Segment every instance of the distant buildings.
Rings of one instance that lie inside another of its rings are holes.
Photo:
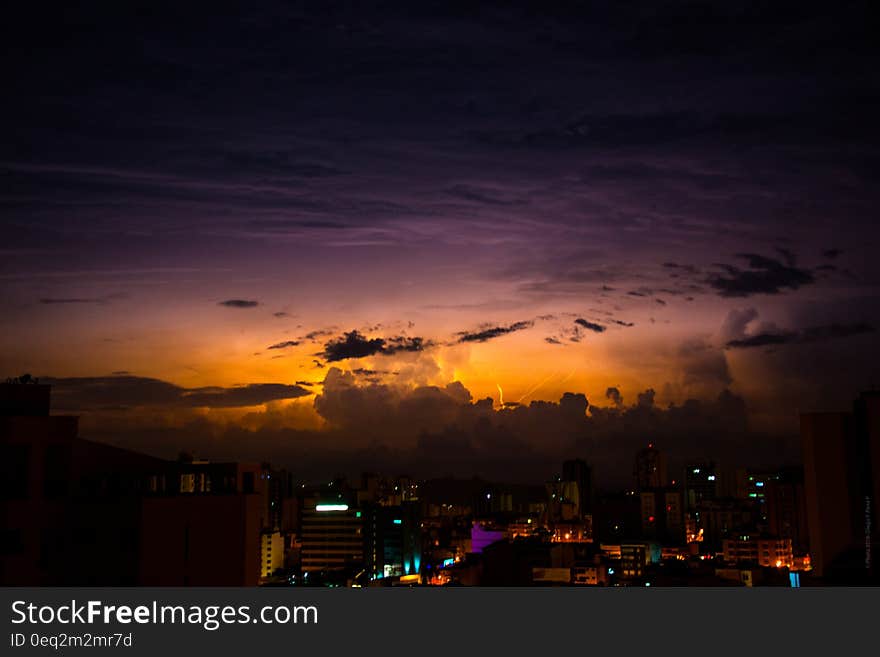
[[[763,567],[792,568],[794,564],[791,539],[787,538],[763,537],[744,534],[744,535],[723,539],[722,555],[725,562],[734,564],[739,563],[756,564]]]
[[[718,470],[714,462],[691,463],[685,466],[685,502],[687,510],[693,510],[704,501],[713,501],[719,497],[718,493],[720,485]]]

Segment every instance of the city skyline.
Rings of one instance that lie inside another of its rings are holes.
[[[204,586],[586,586],[613,587],[870,585],[875,582],[873,505],[880,483],[880,392],[863,392],[847,412],[801,414],[802,463],[791,467],[739,466],[718,463],[714,452],[680,466],[671,465],[653,442],[634,453],[631,481],[622,491],[599,486],[594,460],[566,459],[552,476],[535,462],[530,484],[516,484],[473,477],[415,478],[405,474],[362,471],[355,477],[336,476],[321,482],[300,482],[291,470],[271,464],[206,459],[182,452],[174,459],[163,459],[81,438],[75,416],[51,414],[51,386],[26,377],[0,384],[1,493],[6,505],[0,578],[5,585]]]

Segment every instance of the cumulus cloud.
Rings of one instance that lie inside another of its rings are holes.
[[[734,382],[723,350],[701,338],[693,338],[683,341],[678,350],[677,357],[682,373],[682,384],[689,388],[702,389],[707,386],[715,386],[728,387]]]
[[[621,468],[648,439],[657,442],[673,462],[705,453],[738,455],[760,453],[761,443],[749,435],[744,401],[726,390],[711,400],[689,400],[680,405],[659,406],[652,388],[638,392],[635,403],[627,407],[617,387],[608,388],[605,395],[612,407],[592,406],[583,393],[566,392],[556,401],[538,401],[499,408],[491,398],[476,399],[460,381],[437,385],[407,385],[384,382],[331,367],[312,401],[303,381],[294,386],[276,384],[186,389],[160,380],[135,377],[109,377],[86,379],[52,379],[59,408],[85,410],[88,434],[119,444],[173,455],[182,447],[213,456],[221,444],[227,456],[240,459],[264,458],[270,452],[274,463],[291,467],[308,479],[320,474],[367,468],[432,476],[449,472],[489,475],[535,481],[535,477],[551,475],[562,460],[577,454],[594,464],[600,481],[628,484],[628,467]],[[115,416],[125,422],[126,431],[114,434],[112,426],[93,419],[118,408],[150,405],[149,413],[128,412]],[[205,405],[212,409],[208,415],[183,414],[184,423],[168,420],[157,408],[190,409]],[[222,414],[239,406],[264,405],[264,410],[229,420]],[[778,444],[766,444],[776,457]]]
[[[605,394],[606,398],[612,401],[613,404],[617,407],[622,406],[623,402],[623,398],[621,393],[618,388],[614,387],[608,387]]]
[[[640,408],[650,408],[654,406],[655,391],[652,389],[648,389],[644,391],[637,394],[637,406]]]
[[[758,311],[754,308],[749,308],[745,309],[734,309],[730,310],[721,327],[720,334],[723,341],[727,342],[737,340],[743,338],[746,334],[749,325],[758,318]]]

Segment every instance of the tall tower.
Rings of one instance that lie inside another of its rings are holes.
[[[647,447],[639,451],[636,456],[634,466],[634,481],[637,491],[660,488],[667,486],[667,468],[666,455],[654,447],[654,443],[649,443]]]
[[[563,479],[566,481],[572,481],[576,483],[578,488],[578,492],[579,514],[582,516],[586,514],[591,514],[593,509],[593,483],[592,468],[582,459],[567,460],[563,464]]]

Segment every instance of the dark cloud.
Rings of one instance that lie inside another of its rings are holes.
[[[788,457],[781,442],[763,439],[748,430],[744,400],[726,390],[708,400],[689,399],[682,404],[659,407],[651,389],[638,393],[636,405],[625,406],[617,388],[609,388],[606,396],[615,406],[606,408],[589,404],[584,394],[568,392],[555,401],[539,401],[497,409],[490,398],[475,400],[459,381],[442,386],[393,386],[362,378],[331,367],[314,402],[314,409],[329,425],[322,431],[281,428],[276,424],[254,423],[260,430],[229,423],[221,426],[200,417],[183,426],[161,424],[162,414],[148,413],[143,428],[127,418],[124,432],[115,431],[112,424],[88,423],[90,437],[152,453],[176,455],[182,447],[210,457],[222,448],[225,459],[258,460],[272,453],[273,465],[288,466],[305,480],[341,472],[359,473],[364,469],[410,473],[415,476],[436,476],[450,472],[501,476],[504,480],[531,481],[552,474],[563,459],[578,455],[592,462],[600,485],[629,485],[630,469],[619,465],[629,463],[648,438],[658,444],[669,457],[671,470],[686,460],[708,453],[731,464],[750,465],[764,458],[777,462]],[[209,401],[220,404],[235,396],[237,403],[251,404],[254,392],[223,392],[237,389],[201,389],[186,391],[163,382],[144,380],[148,397],[161,394],[169,406]],[[120,399],[119,386],[107,384],[108,391],[93,391],[86,400],[88,408],[140,402],[146,389],[136,386]],[[252,415],[254,420],[277,411],[268,409]],[[273,390],[259,390],[261,398],[276,396]],[[81,395],[83,386],[71,386]]]
[[[618,388],[614,387],[608,387],[606,390],[605,397],[610,400],[611,400],[614,405],[618,407],[622,406],[623,402],[623,398]]]
[[[270,401],[294,398],[305,396],[312,393],[297,385],[288,385],[276,383],[267,383],[265,384],[252,384],[230,388],[209,387],[186,390],[182,398],[184,405],[199,407],[235,407],[260,405]]]
[[[531,320],[525,320],[516,322],[507,326],[489,326],[476,331],[468,332],[460,332],[456,334],[458,336],[457,343],[476,342],[484,342],[515,332],[531,328],[535,323]]]
[[[102,304],[108,301],[104,298],[90,298],[68,297],[66,298],[40,298],[38,302],[45,305],[62,304]]]
[[[303,338],[305,340],[313,341],[317,339],[316,338],[328,336],[333,334],[333,331],[328,329],[321,329],[319,330],[314,330],[307,333]]]
[[[309,220],[283,219],[262,219],[248,222],[246,228],[250,231],[260,234],[300,234],[306,231],[340,230],[351,229],[351,225],[337,221],[313,219]]]
[[[431,344],[420,337],[397,336],[386,338],[368,338],[364,336],[357,330],[353,330],[336,339],[328,341],[324,347],[323,355],[327,362],[334,362],[349,359],[356,359],[380,354],[389,355],[401,352],[417,352],[427,348]]]
[[[682,264],[674,262],[664,262],[663,267],[668,269],[682,272],[688,274],[695,274],[699,273],[699,268],[693,265],[687,264]]]
[[[614,319],[609,319],[608,321],[617,325],[625,327],[632,327],[636,325],[632,322]]]
[[[300,161],[291,153],[283,151],[265,151],[261,152],[249,151],[234,151],[225,153],[225,161],[235,172],[279,173],[291,176],[307,178],[322,178],[343,175],[345,172],[333,167],[321,163]]]
[[[206,406],[211,407],[229,407],[259,405],[271,401],[301,397],[311,393],[300,386],[272,383],[230,387],[209,387],[189,389],[158,379],[125,375],[106,377],[43,378],[43,382],[52,385],[53,408],[64,410],[122,409],[147,406],[154,407],[187,408]]]
[[[725,345],[729,348],[746,348],[779,345],[813,343],[875,332],[875,327],[867,323],[855,323],[853,324],[834,324],[811,327],[798,331],[786,331],[764,332],[728,341]]]
[[[468,185],[460,184],[447,189],[447,193],[451,196],[459,199],[477,203],[503,206],[523,204],[525,202],[520,199],[511,199],[505,198],[494,190],[486,189]]]
[[[245,309],[259,306],[259,302],[254,300],[234,299],[229,299],[218,302],[219,305],[231,308]]]
[[[579,452],[599,467],[599,477],[606,481],[620,476],[628,484],[629,468],[619,468],[621,458],[628,462],[647,438],[664,441],[663,448],[675,460],[702,455],[710,443],[712,453],[741,458],[749,449],[743,441],[748,434],[744,401],[726,390],[707,402],[691,399],[680,406],[658,407],[652,388],[638,393],[636,405],[625,407],[618,389],[609,387],[606,395],[615,405],[608,409],[590,405],[585,395],[573,392],[564,393],[557,402],[541,401],[495,408],[491,399],[475,400],[460,383],[411,389],[373,382],[359,383],[353,375],[331,368],[324,382],[324,391],[314,399],[316,411],[351,440],[355,438],[362,444],[378,440],[415,449],[422,460],[421,471],[429,464],[434,474],[453,458],[461,460],[461,472],[480,472],[485,464],[467,460],[492,444],[497,458],[507,458],[509,449],[522,454],[522,465],[528,479],[533,480],[536,475],[525,466],[525,461],[541,462]],[[778,446],[774,443],[766,443],[768,453]]]
[[[682,373],[682,384],[690,390],[698,390],[703,393],[710,389],[716,394],[720,388],[727,388],[734,382],[723,350],[705,340],[698,338],[692,338],[683,342],[678,349],[677,360]]]
[[[795,254],[789,249],[782,247],[776,247],[776,252],[780,254],[785,262],[789,267],[793,267],[796,263],[797,258]]]
[[[643,392],[637,394],[637,407],[642,408],[650,408],[654,406],[655,392],[653,389],[648,389]]]
[[[840,249],[833,248],[823,251],[823,256],[830,259],[835,259],[843,253]]]
[[[740,258],[748,262],[748,268],[744,269],[733,265],[720,265],[724,272],[712,275],[705,281],[722,297],[746,297],[758,294],[777,294],[786,289],[794,290],[814,282],[814,276],[811,270],[797,267],[793,264],[785,264],[778,260],[755,254],[740,254]]]
[[[562,342],[556,338],[551,336],[547,336],[549,337],[545,337],[545,342],[549,344],[560,345],[562,344]]]
[[[287,317],[289,316],[287,312],[282,311],[278,311],[273,313],[273,316],[277,318],[282,318]]]
[[[606,327],[600,324],[594,323],[582,318],[578,318],[574,320],[574,323],[586,329],[594,332],[601,333],[606,331]]]
[[[293,340],[285,341],[273,344],[267,347],[267,349],[284,349],[297,346],[300,344],[298,341]]]

